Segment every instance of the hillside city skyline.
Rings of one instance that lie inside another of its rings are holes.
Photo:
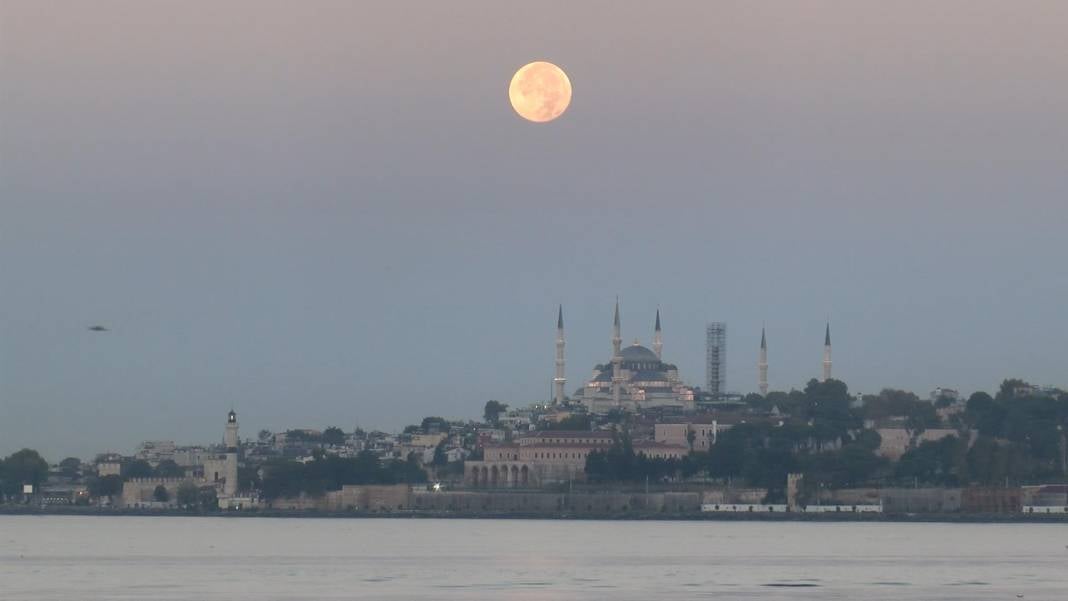
[[[798,387],[819,374],[825,322],[835,330],[835,372],[855,390],[992,390],[1004,376],[1062,386],[1066,272],[1062,267],[1068,91],[1064,8],[948,0],[936,6],[838,3],[818,11],[799,5],[681,3],[671,11],[652,5],[479,6],[475,21],[449,6],[287,6],[262,11],[235,1],[205,14],[176,5],[68,6],[58,12],[34,2],[5,2],[0,23],[0,111],[5,125],[0,141],[0,257],[4,257],[0,330],[0,450],[49,442],[72,452],[142,437],[192,439],[203,421],[233,405],[272,428],[307,421],[397,428],[425,414],[464,416],[485,399],[532,401],[550,394],[556,306],[568,310],[568,381],[577,383],[608,357],[612,301],[622,299],[624,343],[649,340],[657,307],[663,314],[664,352],[689,386],[703,383],[706,322],[729,323],[727,387],[742,393],[754,389],[760,327],[767,324],[771,389]],[[566,72],[574,90],[566,111],[550,123],[525,122],[509,103],[509,79],[532,60],[548,60]]]
[[[751,353],[746,353],[747,349],[739,349],[738,332],[732,327],[728,350],[726,395],[739,397],[759,392],[761,359],[768,360],[765,366],[769,390],[773,392],[786,392],[803,389],[810,379],[826,379],[828,366],[825,362],[827,348],[823,343],[829,339],[831,324],[825,320],[819,336],[820,344],[811,354],[815,356],[814,367],[810,376],[796,383],[782,384],[775,379],[778,358],[775,353],[775,331],[768,329],[766,322],[762,322],[757,341]],[[73,447],[54,446],[39,440],[34,446],[57,456],[83,456],[91,452],[120,452],[146,440],[180,438],[180,434],[171,435],[164,431],[156,430],[151,436],[134,434],[116,439],[105,445]],[[554,395],[551,389],[553,381],[552,374],[546,374],[546,393],[540,397],[534,392],[533,398],[507,398],[492,395],[484,399],[473,399],[468,412],[455,415],[441,415],[449,419],[463,420],[476,417],[478,409],[485,400],[498,400],[514,407],[522,407],[531,404],[552,402]],[[885,389],[902,390],[915,393],[921,398],[926,398],[931,390],[946,388],[958,392],[965,397],[974,392],[995,389],[996,383],[1010,376],[992,378],[995,385],[972,390],[937,381],[920,390],[887,384],[875,389],[859,389],[851,387],[851,394],[875,394]],[[611,355],[608,335],[603,346],[607,348],[602,358],[590,363],[588,368],[574,365],[574,361],[567,362],[564,373],[566,381],[572,383],[566,390],[566,395],[569,399],[590,379],[589,372],[595,365],[608,364]],[[431,408],[428,412],[384,424],[372,423],[361,419],[359,415],[355,415],[348,422],[335,418],[330,423],[347,427],[362,428],[371,430],[398,431],[403,427],[430,414],[438,415]],[[654,344],[655,328],[661,325],[661,310],[658,305],[654,312],[653,327],[649,327],[648,336],[628,336],[629,330],[623,329],[623,346],[633,345],[650,346]],[[691,378],[684,371],[680,377],[683,383],[707,393],[708,389],[705,380],[707,366],[702,358],[701,363],[693,372],[700,372],[700,376]],[[300,421],[283,424],[262,424],[262,429],[321,426],[324,421],[313,415],[308,415]],[[788,373],[796,373],[805,369],[800,360],[795,360],[793,365],[785,361]],[[239,403],[222,401],[216,409],[224,407],[235,408]],[[558,319],[564,317],[564,305],[557,305]],[[835,378],[849,383],[846,377],[836,370]],[[211,442],[198,439],[194,436],[191,440],[197,444],[211,444]],[[694,362],[694,357],[687,357],[680,364],[689,365]],[[667,359],[674,361],[673,348],[669,346]],[[256,404],[248,404],[241,409],[256,411]],[[1056,386],[1056,383],[1040,382],[1044,386]],[[6,451],[11,452],[27,445],[23,444]],[[573,342],[568,340],[569,358]],[[841,362],[847,366],[852,362],[847,359]],[[745,364],[744,359],[751,359],[751,365]],[[705,326],[714,323],[727,323],[708,321]],[[669,333],[666,337],[670,342],[673,338]],[[760,353],[764,344],[765,354]],[[107,327],[106,332],[110,333],[112,329]],[[837,366],[838,355],[834,360]]]
[[[753,599],[796,598],[1002,601],[1064,598],[1068,508],[1067,268],[1068,185],[1068,0],[938,0],[410,2],[374,1],[0,0],[0,533],[4,600],[158,598],[217,600],[384,598],[418,601]]]

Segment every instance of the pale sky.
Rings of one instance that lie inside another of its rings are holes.
[[[611,307],[621,297],[624,339],[649,343],[656,306],[663,312],[665,356],[690,384],[702,385],[705,322],[728,321],[728,389],[752,392],[761,322],[767,322],[772,389],[799,387],[820,372],[824,320],[831,316],[836,376],[863,393],[893,385],[925,394],[934,386],[992,390],[1005,376],[1068,386],[1064,373],[1068,174],[1068,3],[1058,1],[614,2],[57,2],[0,0],[0,454],[34,446],[52,460],[106,450],[129,452],[145,438],[200,443],[221,439],[226,410],[236,407],[244,434],[289,427],[398,428],[428,415],[475,418],[488,398],[520,405],[549,396],[556,304],[566,309],[569,392],[610,354]],[[507,102],[507,86],[515,69],[532,60],[550,60],[566,70],[574,89],[573,103],[561,119],[540,126],[518,119]],[[113,330],[99,335],[85,329],[97,322]]]

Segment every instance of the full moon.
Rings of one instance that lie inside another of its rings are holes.
[[[525,65],[516,72],[511,81],[508,93],[511,104],[518,115],[532,122],[541,123],[552,121],[561,115],[567,108],[571,100],[572,90],[571,84],[564,71],[550,62],[537,61]]]

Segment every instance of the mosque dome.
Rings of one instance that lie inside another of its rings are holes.
[[[628,347],[621,349],[621,355],[622,359],[627,362],[660,362],[660,360],[653,351],[642,345],[635,343]]]
[[[591,413],[603,414],[618,410],[634,411],[659,407],[669,407],[690,410],[695,409],[694,390],[681,382],[676,366],[662,361],[659,356],[662,345],[660,316],[658,310],[654,328],[654,351],[635,340],[631,346],[621,347],[621,332],[619,312],[617,303],[613,321],[612,340],[613,355],[609,362],[595,366],[592,376],[582,388],[577,389],[573,397]],[[558,310],[557,369],[561,371],[563,364],[562,318]],[[564,382],[562,375],[553,380],[559,388]],[[557,392],[557,398],[563,398],[562,393]]]

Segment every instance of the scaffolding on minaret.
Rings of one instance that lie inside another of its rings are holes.
[[[712,398],[718,400],[726,391],[725,381],[726,373],[726,346],[727,324],[723,322],[712,322],[707,325],[706,330],[706,392],[710,394]]]

